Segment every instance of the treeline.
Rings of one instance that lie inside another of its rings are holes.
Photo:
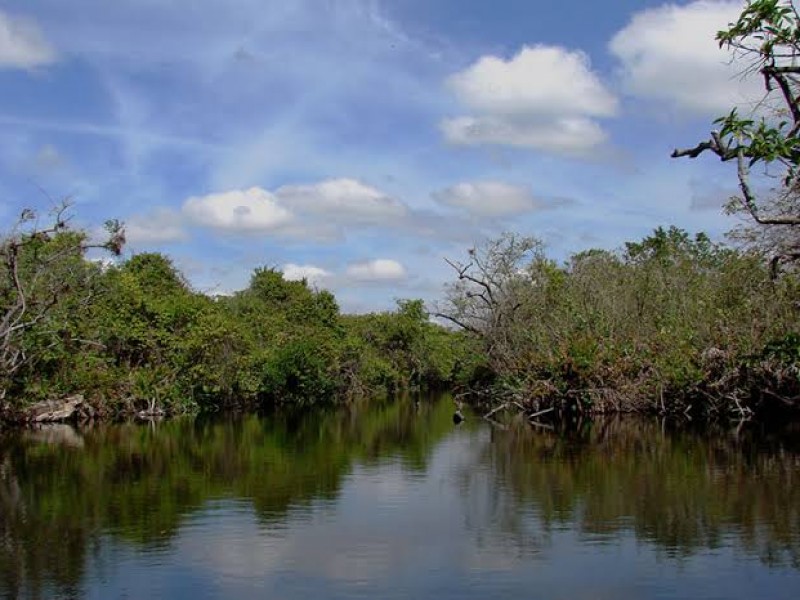
[[[576,254],[563,266],[547,258],[537,240],[507,235],[471,250],[465,263],[452,262],[457,278],[438,314],[481,338],[489,366],[498,378],[490,397],[495,406],[522,407],[531,414],[549,410],[575,412],[655,411],[665,413],[748,416],[757,411],[781,408],[800,409],[800,283],[794,270],[775,278],[763,256],[714,243],[705,235],[692,236],[677,228],[658,229],[640,242],[629,243],[620,251],[591,250]]]
[[[194,291],[166,256],[142,253],[113,265],[86,259],[92,248],[84,232],[73,230],[57,215],[54,227],[42,229],[30,217],[0,243],[0,400],[5,419],[17,417],[33,402],[82,394],[96,410],[110,414],[150,411],[181,412],[239,406],[258,407],[330,403],[397,390],[427,388],[484,390],[493,406],[520,407],[531,414],[549,410],[582,413],[638,411],[744,417],[773,408],[800,409],[800,282],[793,267],[777,277],[762,254],[716,244],[703,234],[692,236],[677,228],[663,229],[616,252],[589,249],[560,264],[547,257],[539,241],[508,234],[469,251],[466,263],[450,262],[457,275],[435,315],[458,327],[435,325],[421,300],[400,300],[394,312],[343,316],[332,293],[311,288],[305,281],[288,281],[274,268],[255,269],[246,288],[230,296],[210,296]],[[109,239],[93,246],[118,253],[124,241],[120,224],[110,223]]]
[[[115,265],[86,259],[91,247],[84,232],[71,230],[59,216],[54,227],[21,229],[6,238],[0,246],[0,304],[3,322],[0,329],[0,393],[7,418],[35,401],[81,394],[103,413],[161,410],[172,412],[235,406],[307,405],[402,389],[448,386],[471,377],[477,359],[472,339],[430,322],[422,300],[400,300],[395,312],[355,316],[343,316],[332,293],[311,288],[305,281],[286,281],[280,271],[268,268],[255,269],[247,288],[230,296],[211,297],[193,290],[167,257],[157,254],[139,254]],[[106,249],[119,249],[121,230],[113,223],[111,240],[98,245]]]

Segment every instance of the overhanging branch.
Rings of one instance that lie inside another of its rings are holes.
[[[675,148],[670,157],[674,158],[685,157],[696,158],[704,152],[709,150],[715,154],[723,161],[728,161],[737,157],[738,149],[731,148],[730,145],[725,143],[717,131],[711,132],[711,139],[703,142],[692,148],[680,150]]]

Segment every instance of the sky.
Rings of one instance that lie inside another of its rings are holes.
[[[62,198],[71,199],[74,223],[93,232],[110,217],[126,222],[127,254],[155,251],[169,255],[197,291],[223,295],[245,287],[254,267],[267,266],[335,292],[344,312],[392,309],[397,298],[437,299],[453,274],[443,258],[462,259],[470,247],[507,230],[540,238],[556,261],[589,247],[615,249],[662,226],[674,225],[720,238],[737,223],[720,208],[736,190],[734,168],[707,156],[694,160],[669,158],[674,147],[691,147],[707,136],[712,120],[734,106],[753,107],[761,95],[760,80],[741,78],[742,67],[714,42],[714,34],[737,17],[744,3],[738,0],[557,2],[546,0],[83,0],[3,0],[0,11],[0,232],[10,230],[23,207],[45,212]]]

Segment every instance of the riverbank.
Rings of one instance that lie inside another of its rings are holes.
[[[292,281],[273,268],[256,268],[246,288],[230,296],[211,296],[195,291],[167,257],[154,253],[138,254],[110,266],[87,260],[86,233],[61,226],[55,230],[35,230],[4,241],[1,251],[14,258],[13,269],[0,262],[0,384],[0,408],[7,419],[20,419],[36,403],[82,395],[94,412],[101,415],[132,414],[158,410],[173,414],[245,406],[310,405],[346,402],[354,398],[414,388],[435,388],[469,380],[481,361],[474,339],[431,322],[422,300],[398,300],[396,310],[362,315],[342,315],[333,293],[312,287],[306,280]]]
[[[716,397],[701,390],[694,390],[692,395],[685,394],[678,398],[661,396],[648,398],[622,399],[615,390],[571,390],[545,397],[525,396],[518,385],[510,386],[495,382],[493,386],[452,392],[453,400],[453,412],[459,414],[467,407],[473,416],[496,422],[516,415],[537,426],[544,425],[551,429],[568,427],[570,423],[628,415],[637,415],[643,418],[666,417],[677,423],[704,423],[713,428],[720,422],[739,421],[760,422],[767,425],[794,419],[800,421],[800,411],[796,403],[788,403],[769,389],[757,388],[750,390],[751,398],[744,397],[741,389],[733,391],[715,389]],[[65,398],[42,401],[15,409],[5,408],[0,414],[0,429],[29,428],[54,424],[88,425],[93,423],[131,421],[152,421],[184,416],[195,416],[202,413],[238,415],[260,413],[266,409],[311,410],[311,406],[304,406],[293,403],[263,405],[256,402],[227,403],[224,407],[210,410],[183,405],[180,411],[151,402],[131,402],[110,404],[88,400],[80,393]],[[357,406],[411,396],[420,397],[420,390],[399,394],[377,393],[371,397],[350,398],[324,404],[329,407],[344,406]],[[793,391],[798,382],[790,377],[775,380],[781,385],[789,385]]]
[[[243,407],[295,406],[300,409],[413,389],[487,390],[492,403],[518,406],[530,415],[543,412],[588,414],[627,412],[688,415],[704,418],[748,417],[800,409],[800,282],[794,269],[775,274],[761,254],[715,243],[702,233],[692,236],[678,228],[659,228],[639,242],[628,242],[620,251],[588,250],[559,263],[547,257],[540,241],[508,234],[469,250],[467,263],[449,261],[456,275],[434,312],[420,299],[398,300],[395,311],[357,315],[342,314],[333,293],[287,278],[275,268],[255,268],[247,287],[229,296],[212,296],[194,291],[167,256],[147,252],[108,266],[87,259],[87,234],[60,222],[56,227],[23,232],[2,242],[1,250],[12,261],[0,264],[0,295],[4,300],[0,324],[0,410],[6,420],[29,420],[25,412],[38,403],[82,395],[88,419],[104,415],[175,414]],[[120,225],[116,223],[115,236],[105,245],[119,251]]]
[[[629,242],[619,251],[595,250],[577,253],[561,265],[548,257],[539,241],[509,233],[470,250],[464,263],[452,262],[456,278],[437,314],[480,339],[489,369],[494,375],[493,400],[520,404],[530,414],[549,409],[571,413],[644,412],[726,418],[800,409],[800,282],[794,269],[775,277],[763,255],[713,242],[703,234],[691,235],[675,227],[659,228],[639,242]]]

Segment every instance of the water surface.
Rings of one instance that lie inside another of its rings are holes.
[[[572,599],[677,598],[797,598],[800,593],[800,428],[773,433],[751,425],[720,427],[699,434],[658,421],[608,420],[559,433],[514,422],[500,428],[473,417],[457,428],[451,421],[452,401],[446,398],[379,403],[356,409],[263,417],[252,415],[177,420],[149,425],[104,425],[80,432],[65,428],[0,436],[0,593],[1,597],[118,598],[556,598]]]

